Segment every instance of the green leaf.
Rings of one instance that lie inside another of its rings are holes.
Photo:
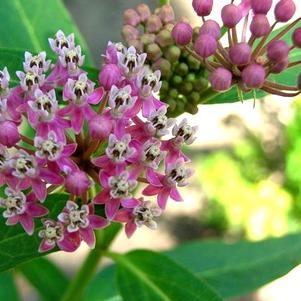
[[[39,258],[30,262],[20,265],[18,269],[25,277],[36,289],[44,300],[52,301],[55,300],[60,300],[63,291],[65,290],[69,283],[69,281],[65,274],[53,263],[45,258]],[[40,274],[42,270],[42,275]]]
[[[123,300],[118,291],[116,280],[116,265],[110,265],[102,270],[101,272],[97,274],[91,282],[88,288],[86,293],[85,300],[90,301],[121,301]]]
[[[5,220],[1,214],[0,219],[0,272],[14,267],[19,264],[34,258],[39,257],[45,255],[38,252],[38,248],[41,240],[38,236],[38,232],[44,227],[39,219],[35,220],[36,225],[34,234],[31,236],[28,235],[19,224],[13,226],[9,226],[5,225]],[[48,208],[50,212],[47,217],[54,219],[56,219],[58,214],[62,211],[68,199],[68,196],[63,194],[51,194],[45,201],[43,205]],[[50,252],[56,251],[58,249],[54,249]]]
[[[202,280],[197,278],[187,270],[165,256],[154,252],[142,250],[138,250],[122,255],[111,255],[117,262],[117,277],[119,289],[124,300],[129,301],[182,301],[186,300],[203,301],[222,301],[221,297]]]
[[[0,300],[16,301],[20,301],[20,300],[16,286],[14,280],[13,274],[9,272],[5,272],[0,274]]]
[[[167,253],[168,256],[191,271],[196,275],[201,276],[225,298],[237,296],[250,292],[286,274],[301,262],[301,234],[296,234],[278,238],[269,239],[259,242],[248,242],[246,241],[230,244],[218,241],[206,242],[195,242],[180,246],[175,249]]]
[[[48,38],[53,36],[59,29],[63,30],[66,34],[75,33],[76,41],[82,48],[83,52],[86,56],[86,64],[93,65],[93,60],[86,43],[61,0],[25,0],[0,0],[0,18],[3,26],[1,28],[0,33],[0,47],[26,49],[35,53],[45,50],[48,54],[51,50],[48,43]]]
[[[21,70],[23,70],[24,53],[25,49],[24,51],[16,49],[4,48],[0,48],[0,69],[2,69],[6,66],[7,67],[11,77],[10,86],[13,87],[19,84],[19,80],[16,75],[16,71]],[[98,80],[98,76],[99,70],[95,68],[91,67],[83,66],[83,70],[87,71],[88,73],[89,79],[95,82],[99,81]],[[48,57],[53,60],[51,61],[54,63],[56,62],[56,58],[53,55]]]

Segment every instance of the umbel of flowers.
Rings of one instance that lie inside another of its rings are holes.
[[[221,7],[221,15],[223,26],[226,31],[225,38],[227,42],[223,43],[221,39],[223,35],[220,25],[214,20],[209,18],[213,8],[214,0],[193,0],[192,5],[195,11],[202,19],[203,23],[199,30],[197,39],[193,41],[192,28],[188,22],[178,22],[174,28],[172,34],[176,42],[202,63],[209,72],[209,80],[213,89],[220,92],[226,91],[236,84],[240,92],[254,91],[260,89],[270,94],[290,97],[298,95],[301,89],[301,76],[297,81],[296,87],[274,82],[268,78],[272,74],[278,74],[288,69],[299,65],[301,61],[289,61],[289,55],[296,48],[301,48],[301,27],[292,32],[291,44],[282,39],[288,32],[296,26],[300,18],[290,23],[296,11],[296,6],[293,0],[281,0],[276,3],[273,14],[274,23],[269,20],[268,14],[272,6],[272,0],[244,0],[237,4],[231,3]],[[271,34],[277,24],[287,24],[277,35],[273,36]],[[242,27],[242,31],[237,30]]]
[[[163,101],[169,105],[168,111],[168,115],[173,116],[177,116],[185,111],[194,114],[198,111],[197,106],[201,100],[199,95],[208,88],[208,81],[204,73],[206,70],[199,60],[198,60],[186,50],[175,43],[172,36],[172,31],[175,24],[175,14],[171,5],[164,5],[152,12],[146,4],[140,4],[135,7],[125,10],[123,17],[123,23],[122,34],[124,39],[128,46],[135,46],[139,53],[147,52],[147,62],[153,71],[160,70],[162,78],[162,86],[160,91],[160,95]],[[194,28],[196,33],[198,28]]]
[[[16,72],[21,82],[14,88],[9,87],[10,76],[6,67],[0,73],[0,186],[4,189],[6,197],[0,198],[1,211],[7,225],[21,224],[29,236],[34,233],[35,220],[40,219],[45,228],[37,234],[41,237],[40,252],[48,251],[56,246],[65,251],[75,251],[83,240],[92,248],[95,244],[94,230],[106,227],[113,222],[124,223],[126,234],[130,237],[138,227],[145,225],[152,229],[156,228],[156,219],[165,208],[169,198],[179,202],[183,200],[177,188],[185,185],[192,172],[186,165],[189,160],[181,151],[182,144],[191,144],[195,138],[196,127],[191,127],[184,118],[178,125],[174,119],[166,118],[167,106],[155,97],[155,93],[159,92],[161,85],[159,71],[153,72],[145,64],[146,54],[138,54],[134,47],[127,48],[120,44],[109,43],[105,57],[105,62],[99,75],[99,88],[88,78],[88,74],[81,69],[84,61],[80,46],[76,46],[73,33],[67,36],[62,31],[58,31],[53,39],[49,39],[50,45],[58,58],[54,65],[47,59],[45,51],[36,55],[26,52],[22,71]],[[47,218],[47,196],[55,190],[68,193],[69,199],[61,213],[54,219]],[[139,182],[144,184],[143,197],[136,198],[133,193]],[[25,125],[30,126],[35,135],[27,136],[22,131]],[[154,196],[157,200],[157,204],[149,198]]]

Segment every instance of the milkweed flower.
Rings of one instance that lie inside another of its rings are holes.
[[[26,52],[22,70],[16,72],[21,82],[15,87],[9,87],[10,76],[6,67],[0,73],[0,185],[4,187],[5,196],[0,198],[1,213],[8,227],[19,223],[29,235],[37,235],[42,239],[38,251],[46,252],[56,247],[69,252],[75,251],[83,241],[92,249],[95,245],[95,231],[108,226],[114,222],[124,223],[126,234],[130,237],[138,227],[144,225],[152,229],[156,228],[156,219],[166,206],[169,196],[177,201],[181,199],[177,187],[184,186],[191,173],[184,165],[190,160],[181,152],[181,144],[192,144],[197,128],[189,126],[186,119],[176,126],[176,120],[166,116],[168,106],[156,97],[161,88],[161,71],[153,71],[145,64],[147,53],[138,53],[133,46],[128,48],[119,43],[109,43],[104,58],[104,64],[99,73],[99,84],[91,80],[88,73],[81,69],[84,62],[84,57],[72,34],[66,36],[62,31],[58,31],[53,39],[49,39],[50,45],[57,56],[57,61],[52,65],[45,52],[34,54]],[[55,219],[49,217],[48,198],[57,188],[70,196]],[[148,16],[146,7],[140,6],[140,14],[128,11],[125,21],[129,27]],[[145,201],[135,196],[135,190],[138,184],[145,185],[144,194],[157,196],[160,209],[149,200]],[[169,22],[173,17],[167,6],[161,15],[160,23]],[[44,229],[34,232],[34,224],[39,218]],[[30,133],[23,132],[22,119],[30,128]],[[172,139],[164,139],[172,132]],[[154,19],[150,27],[154,27],[156,23]]]

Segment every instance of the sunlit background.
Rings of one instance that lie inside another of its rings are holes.
[[[195,176],[190,187],[183,189],[184,203],[169,202],[167,210],[156,232],[142,228],[129,240],[121,232],[112,248],[121,252],[137,248],[150,248],[158,250],[167,249],[183,241],[210,238],[223,238],[230,241],[242,238],[257,240],[272,236],[278,236],[301,229],[301,100],[289,100],[277,97],[269,97],[257,101],[253,109],[253,101],[233,104],[202,106],[196,116],[187,115],[191,123],[199,126],[198,138],[191,150],[193,165],[196,170]],[[115,0],[109,1],[101,0],[65,0],[66,4],[86,39],[92,51],[95,60],[100,66],[101,58],[108,40],[117,41],[121,40],[120,32],[123,10],[137,5],[140,0]],[[286,276],[250,295],[236,300],[253,301],[301,301],[301,268],[296,268]],[[66,271],[72,275],[88,250],[83,244],[81,249],[73,254],[57,253],[49,256],[55,261],[65,266]],[[175,0],[171,2],[176,8],[178,16],[186,15],[195,23],[199,22],[191,8],[191,0]],[[27,301],[39,299],[22,278],[19,278],[19,284],[27,288],[22,290]],[[301,2],[295,1],[298,7],[297,15],[301,16]],[[228,1],[215,1],[219,8]],[[157,1],[146,1],[153,9]]]

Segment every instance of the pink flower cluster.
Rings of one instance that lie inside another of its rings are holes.
[[[185,144],[189,145],[194,141],[197,128],[189,125],[185,119],[179,124],[166,116],[167,106],[155,96],[161,86],[159,71],[153,72],[144,64],[147,54],[138,54],[134,47],[127,48],[120,44],[109,43],[105,57],[105,62],[99,75],[100,86],[96,87],[82,68],[84,61],[80,46],[76,46],[73,34],[66,36],[62,31],[58,31],[53,39],[49,39],[51,47],[58,57],[57,61],[54,65],[46,57],[45,51],[35,55],[25,52],[24,71],[16,72],[21,84],[13,88],[9,87],[10,76],[6,67],[0,73],[0,184],[4,189],[6,197],[0,198],[0,207],[4,208],[3,214],[7,225],[21,224],[25,231],[31,236],[34,232],[34,218],[40,218],[44,228],[38,233],[42,240],[39,248],[39,252],[45,252],[57,246],[64,251],[75,251],[83,240],[92,248],[95,244],[94,230],[103,228],[113,222],[125,223],[126,234],[130,237],[138,227],[145,225],[152,229],[156,228],[155,218],[164,210],[168,199],[183,201],[177,187],[185,186],[192,172],[185,164],[190,160],[181,152],[181,146]],[[64,191],[70,195],[65,207],[55,220],[47,218],[47,196],[55,191]],[[148,200],[137,198],[132,194],[140,181],[146,186],[142,193],[145,197],[156,196],[158,207]],[[27,126],[34,134],[29,136],[22,132]],[[105,214],[98,213],[103,206]]]
[[[199,30],[197,36],[194,40],[192,28],[188,22],[180,22],[175,25],[172,33],[176,42],[182,46],[201,62],[205,65],[209,72],[209,81],[213,89],[217,91],[225,91],[236,85],[240,91],[246,92],[259,89],[271,94],[290,97],[300,95],[301,85],[301,74],[296,81],[296,86],[291,86],[275,83],[268,78],[272,74],[278,74],[288,69],[299,65],[300,61],[290,61],[289,56],[295,48],[301,48],[301,27],[295,29],[291,36],[292,44],[282,39],[285,35],[296,26],[300,18],[289,24],[275,35],[271,35],[276,25],[289,22],[293,17],[296,11],[296,6],[293,0],[279,0],[275,5],[272,22],[268,15],[272,7],[272,0],[243,0],[238,4],[231,3],[221,7],[221,14],[222,24],[225,29],[228,42],[224,45],[221,27],[215,20],[206,18],[211,14],[214,4],[214,0],[193,0],[192,5],[198,16],[202,17],[203,23]]]

